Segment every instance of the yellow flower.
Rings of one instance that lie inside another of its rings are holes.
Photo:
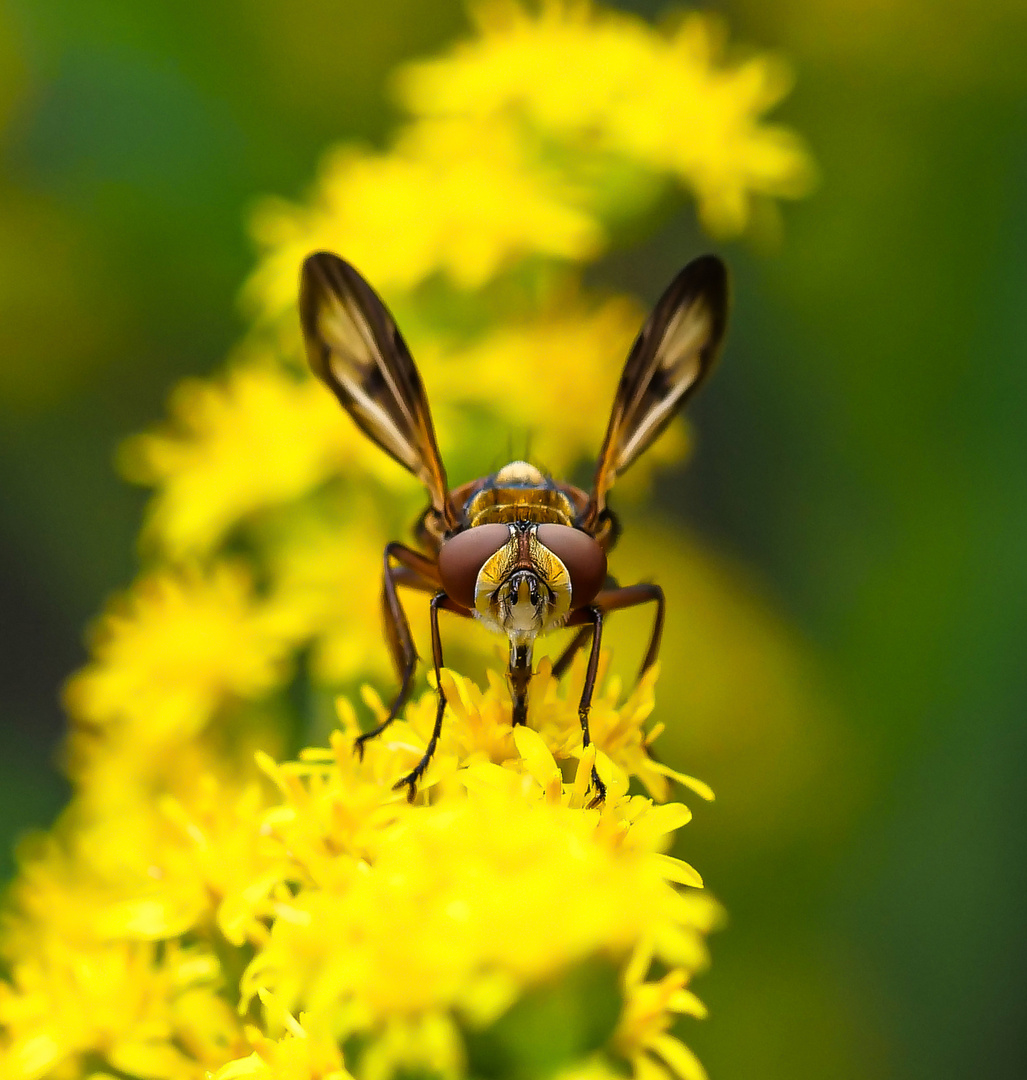
[[[516,261],[534,255],[571,260],[587,259],[599,250],[603,234],[599,225],[582,205],[569,179],[539,160],[515,129],[499,120],[484,124],[449,118],[410,125],[402,131],[392,152],[376,155],[343,146],[327,155],[310,207],[294,207],[279,200],[267,201],[254,217],[252,232],[265,253],[264,261],[248,285],[246,294],[254,310],[277,313],[292,306],[295,299],[297,267],[312,250],[340,250],[379,289],[411,289],[436,272],[446,273],[459,288],[477,289]],[[382,242],[400,236],[401,242]]]
[[[761,56],[730,67],[719,65],[721,25],[715,20],[695,14],[660,32],[634,16],[596,10],[581,0],[544,0],[537,15],[510,0],[499,0],[474,7],[480,37],[455,47],[448,56],[409,65],[397,74],[400,101],[415,115],[470,115],[484,122],[515,112],[553,138],[585,155],[602,151],[622,155],[655,172],[673,174],[695,191],[704,221],[716,235],[735,234],[747,225],[750,195],[798,196],[808,189],[813,174],[809,158],[796,137],[784,129],[761,124],[761,115],[787,94],[791,79],[781,62]]]
[[[278,365],[262,359],[235,364],[218,381],[188,380],[178,385],[171,399],[172,420],[162,429],[129,439],[121,449],[121,470],[134,481],[161,487],[149,509],[143,538],[176,560],[211,549],[240,519],[267,507],[299,497],[350,461],[362,459],[368,450],[364,437],[340,416],[339,407],[322,386],[306,375],[296,376]],[[293,266],[293,292],[298,272]]]
[[[428,783],[468,764],[486,761],[516,769],[527,769],[543,789],[561,776],[557,763],[581,759],[582,739],[577,707],[587,657],[581,652],[563,682],[553,679],[549,659],[541,659],[529,689],[530,731],[511,728],[509,693],[502,678],[495,671],[488,671],[489,689],[482,691],[469,680],[444,669],[443,684],[454,721],[445,724],[434,764],[427,774]],[[714,797],[707,786],[654,761],[646,750],[659,730],[647,734],[643,727],[653,710],[656,669],[651,670],[634,691],[620,704],[620,679],[613,679],[602,689],[609,656],[602,654],[590,719],[592,737],[601,754],[603,776],[610,770],[615,786],[625,790],[631,775],[639,778],[654,797],[663,800],[669,795],[668,778],[679,780],[707,799]],[[435,716],[435,694],[427,694],[407,708],[406,719],[394,726],[395,735],[412,768],[430,738]],[[540,759],[534,741],[539,737],[546,748]],[[581,806],[589,801],[581,791]],[[379,705],[378,717],[385,716]]]
[[[368,744],[362,761],[352,753],[357,729],[351,704],[340,701],[341,728],[329,751],[309,751],[298,764],[262,763],[282,791],[283,805],[268,812],[266,827],[288,853],[290,892],[277,903],[269,940],[258,951],[243,980],[244,1000],[259,994],[291,1012],[300,1008],[341,1036],[364,1032],[389,1063],[424,1049],[422,1024],[444,1033],[452,1024],[488,1027],[523,993],[597,955],[624,962],[642,940],[664,965],[688,975],[706,964],[703,936],[716,920],[717,906],[696,891],[702,881],[690,866],[663,853],[672,835],[691,815],[679,804],[658,805],[627,792],[627,778],[615,758],[650,781],[663,779],[642,765],[651,684],[618,708],[609,693],[597,701],[595,734],[601,771],[611,792],[603,811],[585,809],[594,751],[582,754],[576,699],[560,695],[543,667],[530,708],[538,730],[511,727],[508,690],[495,673],[486,692],[447,670],[443,677],[450,706],[440,747],[424,782],[430,805],[411,805],[391,785],[420,757],[435,708],[435,694],[426,693],[386,735]],[[557,762],[578,759],[567,780]],[[459,1054],[437,1051],[456,1069]],[[450,1037],[436,1036],[436,1047],[450,1047]]]
[[[0,1049],[0,1072],[6,1080],[38,1080],[52,1076],[77,1076],[99,1064],[121,1075],[147,1076],[160,1080],[203,1080],[206,1072],[242,1051],[238,1019],[216,992],[218,962],[202,949],[182,947],[173,941],[162,947],[150,943],[118,941],[105,943],[63,940],[42,930],[31,952],[19,957],[10,966],[9,983],[0,983],[0,1024],[8,1034]]]
[[[197,755],[190,755],[176,794],[155,795],[132,780],[114,807],[88,796],[79,798],[62,821],[59,841],[53,837],[39,838],[20,854],[20,875],[9,896],[19,915],[7,928],[5,947],[16,955],[30,950],[37,927],[44,926],[68,941],[109,943],[117,940],[154,941],[217,930],[233,946],[264,939],[271,891],[282,875],[280,847],[254,827],[266,807],[266,792],[253,781],[240,786],[218,780],[209,761],[206,771],[187,773],[204,767]]]
[[[664,853],[674,833],[691,816],[682,804],[658,805],[627,790],[629,772],[653,786],[664,780],[646,756],[644,727],[653,703],[651,680],[620,705],[615,684],[596,694],[594,734],[610,796],[602,810],[586,809],[594,750],[582,753],[574,687],[559,691],[544,662],[532,688],[532,728],[511,729],[508,689],[494,672],[485,691],[447,670],[443,678],[450,704],[443,742],[424,783],[428,804],[411,805],[392,784],[421,753],[436,702],[429,691],[360,760],[352,751],[357,728],[351,703],[340,701],[341,726],[328,750],[309,750],[299,762],[279,764],[260,754],[261,765],[282,793],[275,806],[252,784],[237,789],[216,779],[212,763],[189,757],[180,773],[167,769],[168,794],[153,801],[136,783],[115,803],[84,790],[64,821],[65,842],[41,841],[25,856],[4,938],[11,982],[0,989],[0,1064],[14,1080],[39,1080],[76,1061],[99,1061],[110,1069],[175,1080],[194,1080],[223,1066],[220,1078],[349,1076],[337,1047],[352,1034],[363,1038],[358,1075],[385,1080],[398,1069],[424,1067],[444,1076],[463,1077],[467,1032],[487,1029],[534,987],[560,980],[592,956],[625,966],[624,1016],[605,1052],[648,1062],[687,1055],[670,1047],[663,1028],[631,1002],[661,991],[645,988],[636,955],[656,957],[681,985],[707,962],[703,938],[718,916],[694,869]],[[265,1011],[262,1029],[249,1031],[245,1048],[231,1003],[241,994],[244,1005],[258,995]],[[241,972],[247,942],[258,949],[237,988],[232,971]],[[684,999],[663,994],[664,1014]],[[584,1075],[602,1076],[603,1062],[595,1061]]]
[[[527,986],[544,980],[598,952],[622,957],[643,933],[656,933],[665,962],[699,965],[706,958],[697,933],[681,921],[681,900],[669,886],[663,857],[637,850],[620,840],[625,820],[598,830],[590,815],[572,807],[528,798],[498,788],[404,812],[388,841],[380,844],[376,860],[337,891],[309,889],[282,903],[268,945],[261,950],[247,975],[246,987],[267,986],[288,1003],[337,1018],[338,1025],[377,1026],[394,1017],[452,1008],[483,1023],[494,1018]],[[581,904],[567,904],[568,897],[581,897]]]
[[[86,1064],[171,1080],[198,1080],[244,1051],[235,1005],[245,943],[265,940],[271,892],[282,876],[280,848],[258,827],[267,799],[253,782],[240,788],[216,782],[211,763],[189,754],[179,773],[180,795],[156,797],[131,775],[114,803],[80,794],[53,834],[24,845],[19,857],[20,873],[7,899],[2,947],[8,981],[0,984],[0,1076],[13,1080],[81,1074]]]
[[[346,1070],[337,1041],[329,1035],[310,1032],[305,1026],[305,1017],[301,1015],[298,1021],[287,1014],[284,1019],[285,1034],[277,1039],[270,1038],[253,1025],[246,1028],[246,1037],[253,1049],[253,1053],[224,1065],[214,1076],[212,1080],[352,1080],[351,1074]],[[265,996],[265,1004],[271,1000]]]
[[[387,676],[392,670],[383,634],[354,634],[351,627],[362,623],[373,627],[378,621],[383,553],[388,538],[379,528],[380,510],[365,497],[341,502],[322,515],[293,513],[288,530],[269,541],[268,556],[271,584],[268,606],[301,625],[304,638],[313,638],[312,673],[319,682],[335,685],[362,674]],[[416,619],[419,630],[428,627],[424,617]],[[420,613],[417,606],[409,605],[412,616]],[[415,481],[409,481],[411,491],[419,491]],[[348,418],[340,417],[340,423],[349,423]]]
[[[677,1016],[686,1015],[701,1019],[707,1016],[706,1006],[687,988],[688,974],[680,969],[672,970],[653,983],[644,981],[652,958],[651,952],[643,944],[636,952],[624,973],[625,1004],[614,1038],[614,1044],[619,1055],[631,1063],[635,1080],[664,1080],[672,1075],[683,1080],[707,1080],[707,1075],[695,1055],[678,1039],[667,1031]],[[706,930],[714,929],[716,913],[707,910]]]
[[[482,3],[474,8],[479,36],[454,48],[450,55],[406,66],[395,77],[399,98],[415,119],[401,130],[392,149],[378,155],[344,146],[329,153],[308,206],[268,200],[254,217],[253,232],[265,255],[245,292],[253,311],[277,316],[294,301],[296,268],[309,252],[323,248],[340,251],[382,290],[411,290],[434,273],[446,274],[461,289],[477,289],[518,261],[538,257],[579,262],[595,257],[607,240],[603,217],[637,216],[659,195],[658,176],[672,175],[695,191],[704,221],[717,234],[734,234],[747,226],[751,196],[800,196],[810,185],[813,168],[803,146],[789,130],[764,124],[761,116],[788,92],[791,77],[779,61],[760,56],[732,66],[720,64],[720,24],[697,15],[661,32],[632,16],[594,10],[589,4],[549,0],[534,14],[514,2]],[[402,244],[383,243],[383,237],[398,237]]]
[[[280,685],[288,664],[291,627],[285,617],[271,617],[254,598],[249,573],[239,564],[219,563],[206,571],[159,571],[139,580],[129,591],[113,601],[91,632],[92,661],[66,684],[65,703],[78,723],[105,730],[113,737],[131,728],[131,739],[154,748],[185,742],[203,729],[220,706],[232,700],[257,698]]]

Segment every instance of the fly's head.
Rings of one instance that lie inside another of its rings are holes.
[[[439,569],[445,591],[454,601],[472,611],[488,628],[508,636],[513,644],[529,644],[536,636],[563,625],[571,611],[592,603],[606,578],[606,554],[597,541],[583,531],[563,525],[522,521],[514,523],[488,523],[457,533],[443,544],[439,554]]]

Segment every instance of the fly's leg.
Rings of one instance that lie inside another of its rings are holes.
[[[575,656],[590,638],[592,631],[592,626],[582,626],[571,641],[553,664],[552,671],[553,676],[559,680],[569,668]]]
[[[440,592],[433,596],[430,605],[432,655],[437,691],[437,712],[432,734],[422,757],[413,770],[394,785],[395,790],[406,786],[408,801],[412,802],[416,794],[417,785],[427,768],[434,753],[441,733],[444,714],[447,702],[441,682],[441,669],[443,661],[441,640],[438,623],[438,613],[441,608],[467,614],[451,602],[445,593]]]
[[[617,610],[635,607],[651,602],[656,604],[656,611],[647,649],[644,655],[636,682],[640,680],[658,659],[665,619],[665,600],[662,588],[658,585],[650,583],[642,583],[636,585],[601,591],[593,601],[593,605],[605,613]]]
[[[591,605],[606,613],[620,609],[634,607],[653,601],[657,607],[647,649],[642,661],[636,683],[652,667],[658,657],[665,617],[665,602],[662,588],[658,585],[645,583],[634,586],[612,588],[600,592]],[[575,636],[553,664],[553,676],[559,679],[565,674],[577,654],[589,639],[592,629],[590,625],[582,625]],[[571,626],[582,621],[572,616],[567,625]]]
[[[591,646],[582,693],[579,702],[579,718],[583,735],[583,747],[587,749],[591,744],[589,725],[589,713],[596,680],[602,635],[603,614],[599,606],[593,605],[582,610],[585,617],[590,619],[592,627],[585,627],[591,631]],[[602,804],[606,797],[606,787],[599,775],[594,763],[591,772],[591,785],[594,795],[588,806],[592,808]]]
[[[613,588],[601,591],[590,606],[576,610],[568,621],[568,625],[581,627],[554,665],[553,672],[558,677],[564,673],[577,653],[591,637],[591,644],[584,684],[579,704],[579,719],[582,727],[584,747],[589,747],[591,740],[588,719],[597,674],[604,615],[609,612],[652,602],[656,604],[656,613],[647,648],[643,658],[638,678],[642,678],[658,657],[665,617],[665,601],[662,589],[656,584],[641,584],[633,586]],[[606,788],[593,765],[592,784],[595,795],[589,806],[597,806],[605,800]]]
[[[390,542],[384,550],[381,603],[386,642],[401,682],[400,689],[385,720],[356,739],[354,749],[362,759],[366,741],[381,735],[397,717],[408,699],[412,686],[418,658],[406,615],[398,596],[397,586],[401,584],[418,590],[434,592],[440,587],[437,568],[432,560],[400,543]],[[393,560],[400,565],[393,566]]]

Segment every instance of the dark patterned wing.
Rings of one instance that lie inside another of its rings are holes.
[[[616,480],[659,435],[693,391],[701,384],[716,360],[726,328],[728,301],[727,271],[721,260],[712,254],[694,260],[681,271],[661,297],[632,347],[620,380],[595,475],[586,523],[591,525],[605,508],[606,496]]]
[[[300,314],[308,359],[313,372],[332,390],[363,432],[422,482],[429,492],[433,510],[448,518],[447,482],[422,381],[407,347],[384,303],[355,269],[333,253],[321,252],[309,256],[303,265],[300,296]]]

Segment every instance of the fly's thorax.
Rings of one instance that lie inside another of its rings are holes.
[[[468,526],[473,527],[491,523],[516,524],[521,522],[552,523],[572,526],[578,512],[565,493],[539,469],[527,462],[517,461],[507,465],[481,482],[467,500],[463,508],[463,517]]]
[[[476,614],[487,627],[510,636],[511,641],[529,642],[537,635],[563,625],[572,609],[589,604],[602,586],[606,573],[606,557],[600,545],[585,533],[565,525],[522,520],[514,523],[491,522],[459,532],[441,547],[438,567],[447,596]]]

